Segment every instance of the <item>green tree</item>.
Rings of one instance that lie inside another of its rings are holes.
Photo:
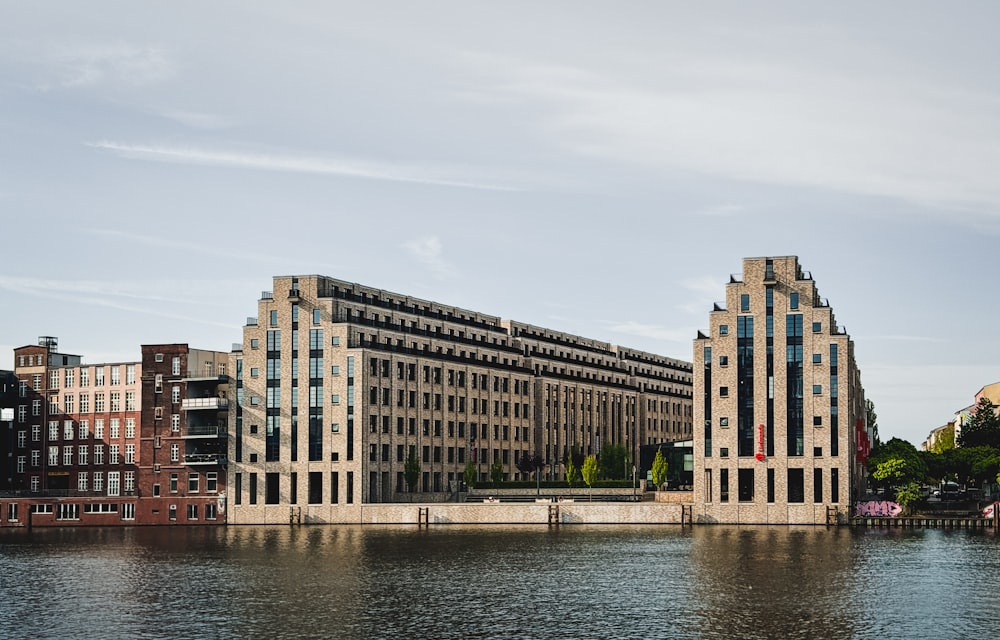
[[[931,450],[935,453],[944,453],[944,452],[955,448],[955,432],[954,423],[951,423],[942,429],[934,443]]]
[[[463,478],[467,488],[471,489],[475,488],[477,477],[477,472],[475,464],[470,460],[466,464],[464,471]]]
[[[905,462],[905,475],[897,480],[897,485],[911,481],[922,483],[927,479],[927,466],[921,453],[909,442],[897,438],[893,438],[873,449],[868,461],[868,469],[875,471],[880,464],[894,458],[899,459]]]
[[[881,445],[881,441],[879,435],[877,420],[877,415],[874,408],[874,404],[870,399],[866,399],[865,405],[867,426],[871,429],[872,435],[872,440],[871,444],[872,448],[876,448]]]
[[[587,484],[591,491],[590,498],[592,501],[592,486],[597,479],[598,475],[598,463],[597,458],[593,455],[588,455],[584,461],[581,471],[584,482]]]
[[[629,451],[624,445],[616,444],[607,444],[602,447],[598,459],[600,477],[604,479],[615,480],[625,479],[629,477],[630,461]]]
[[[404,477],[410,493],[414,492],[416,486],[421,472],[421,467],[419,462],[416,457],[414,449],[412,447],[411,449],[404,466]]]
[[[896,493],[896,501],[903,509],[902,515],[910,515],[911,507],[921,498],[920,487],[919,483],[915,482],[910,482],[899,488]]]
[[[500,460],[496,459],[493,463],[490,468],[490,474],[491,480],[494,484],[498,484],[502,482],[503,476],[503,466]]]
[[[570,487],[572,487],[573,483],[578,479],[579,469],[574,463],[572,456],[567,458],[565,463],[566,479]]]
[[[872,473],[872,477],[887,489],[900,483],[907,477],[907,465],[906,461],[899,458],[891,458],[877,464],[876,468]]]
[[[962,426],[958,441],[959,447],[988,446],[1000,449],[1000,419],[996,412],[997,407],[985,395],[979,401],[967,422]]]
[[[652,481],[658,491],[667,479],[668,465],[666,458],[663,455],[662,450],[658,448],[652,464]]]

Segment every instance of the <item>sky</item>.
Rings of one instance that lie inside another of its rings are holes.
[[[980,387],[1000,380],[1000,298],[989,289],[1000,272],[1000,74],[996,74],[1000,5],[992,2],[490,2],[0,2],[0,369],[13,367],[12,348],[57,335],[60,349],[90,363],[139,360],[141,343],[185,342],[196,348],[229,351],[274,275],[320,274],[691,361],[694,338],[745,257],[796,255],[854,341],[865,393],[875,404],[880,435],[918,443],[972,402]]]

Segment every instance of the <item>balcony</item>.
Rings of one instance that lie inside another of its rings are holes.
[[[189,438],[225,438],[228,434],[226,425],[189,425],[186,431],[182,437],[186,439]]]
[[[228,410],[228,399],[211,396],[213,397],[193,398],[186,398],[182,400],[182,410]]]
[[[184,456],[184,463],[187,465],[225,465],[227,461],[224,454],[218,453],[189,453]]]

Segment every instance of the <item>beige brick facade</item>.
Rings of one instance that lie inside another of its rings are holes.
[[[692,424],[690,363],[325,277],[315,276],[274,277],[273,292],[262,293],[256,318],[248,318],[241,349],[232,354],[238,398],[231,410],[229,523],[356,521],[359,504],[407,500],[403,464],[412,450],[421,464],[416,492],[444,496],[455,494],[468,461],[474,461],[479,479],[487,480],[492,463],[499,461],[505,479],[520,479],[515,463],[522,455],[537,452],[547,461],[545,475],[556,478],[564,476],[563,460],[573,446],[586,453],[596,452],[603,443],[623,443],[636,452],[639,445],[691,438]]]
[[[699,334],[694,344],[694,437],[695,447],[694,496],[696,521],[726,523],[823,524],[834,517],[842,521],[849,516],[853,500],[864,490],[865,474],[856,451],[858,422],[864,419],[864,394],[854,356],[853,342],[838,324],[828,303],[820,297],[810,274],[801,270],[796,257],[745,258],[742,277],[732,277],[726,288],[726,300],[710,313],[709,335]]]

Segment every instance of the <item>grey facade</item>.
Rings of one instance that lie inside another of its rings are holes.
[[[851,339],[837,322],[827,301],[820,297],[810,274],[802,270],[796,257],[745,258],[742,277],[732,276],[726,287],[726,300],[709,314],[709,334],[699,334],[694,343],[694,434],[695,452],[694,497],[696,521],[721,523],[820,524],[849,517],[853,500],[861,496],[865,485],[865,400]]]
[[[641,444],[690,439],[692,431],[692,372],[690,363],[322,276],[274,277],[273,290],[261,294],[257,317],[247,319],[242,343],[232,355],[237,402],[231,407],[229,453],[229,523],[358,521],[360,504],[412,499],[404,480],[404,461],[413,453],[421,468],[416,490],[422,500],[455,500],[466,465],[472,461],[481,480],[488,478],[491,465],[498,463],[505,479],[519,479],[516,460],[535,451],[546,460],[546,476],[563,478],[565,457],[571,449],[594,454],[606,443],[622,443],[635,453]]]

